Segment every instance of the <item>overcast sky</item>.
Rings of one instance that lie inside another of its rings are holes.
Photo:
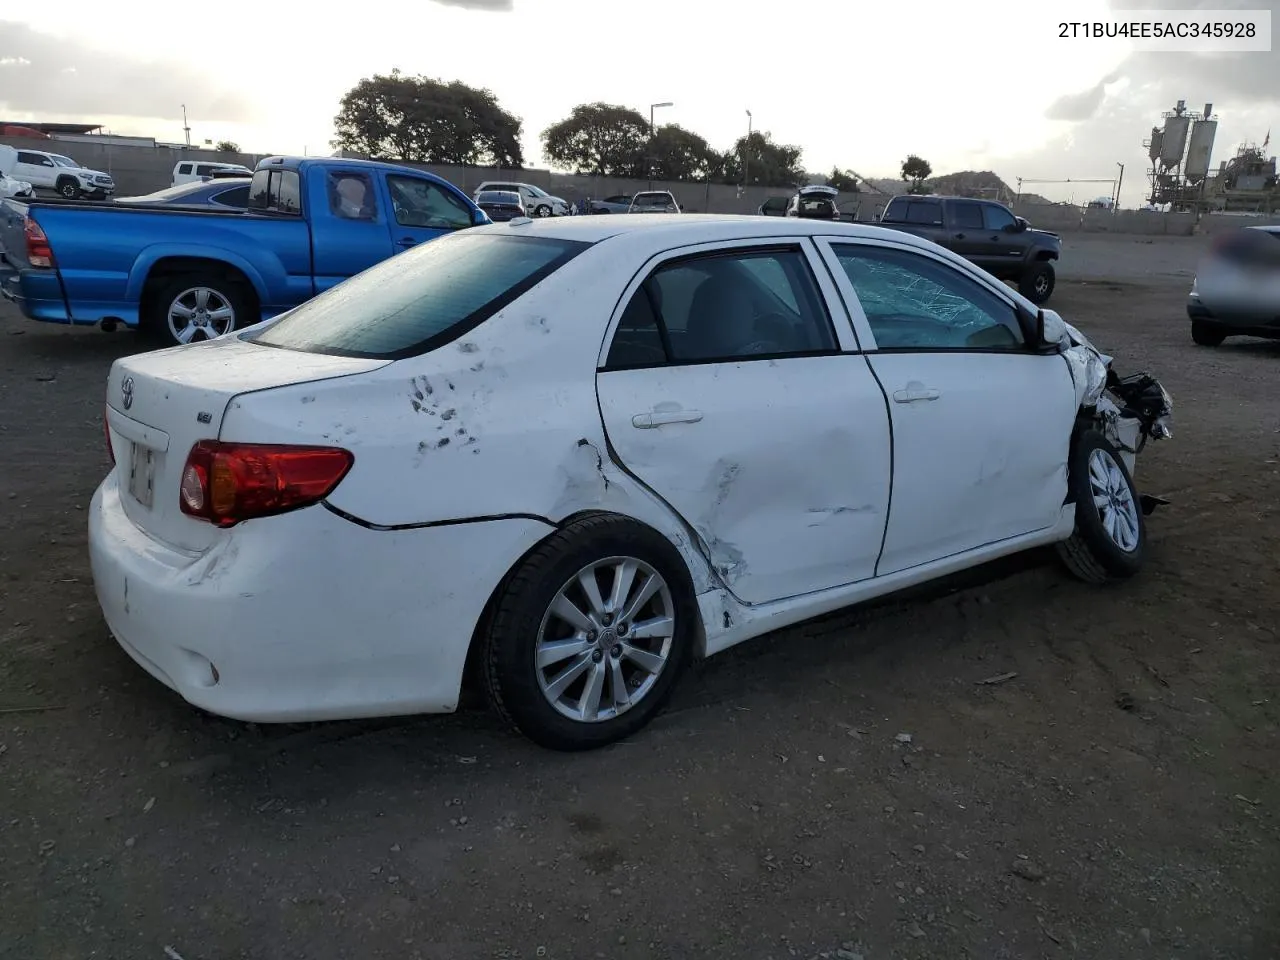
[[[0,14],[0,119],[101,122],[114,132],[181,141],[184,102],[195,142],[231,138],[253,152],[331,153],[332,119],[341,95],[362,77],[393,68],[490,88],[524,122],[526,163],[540,165],[539,133],[581,102],[600,100],[630,105],[647,114],[652,102],[675,101],[656,118],[695,130],[723,150],[746,131],[749,108],[756,128],[802,147],[807,170],[850,167],[866,177],[893,176],[909,151],[926,157],[937,173],[990,168],[1006,179],[1110,178],[1125,163],[1124,202],[1140,202],[1147,159],[1141,142],[1180,97],[1195,111],[1210,100],[1221,120],[1212,165],[1230,156],[1241,141],[1280,135],[1280,52],[1209,55],[1134,53],[1127,40],[1059,40],[1057,21],[1098,19],[1116,8],[1270,9],[1279,24],[1280,0],[1076,0],[1052,5],[1013,0],[924,0],[911,4],[813,0],[773,17],[752,17],[748,5],[727,0],[646,0],[642,22],[632,4],[582,0],[385,0],[376,7],[267,4],[247,14],[199,16],[169,2],[130,0],[128,16],[102,17],[100,3],[66,0],[46,7],[25,3]],[[1110,184],[1035,184],[1024,189],[1077,202],[1110,192]]]

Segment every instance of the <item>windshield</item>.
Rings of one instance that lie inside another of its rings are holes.
[[[526,185],[531,194],[536,197],[550,197],[550,195],[541,189],[533,185]]]
[[[78,168],[81,166],[70,158],[61,155],[49,154],[48,156],[59,166],[71,168]]]
[[[482,322],[583,251],[588,243],[546,238],[518,237],[493,233],[459,233],[436,239],[381,263],[304,303],[253,338],[253,342],[300,351],[379,359],[396,359],[423,353],[451,341]]]

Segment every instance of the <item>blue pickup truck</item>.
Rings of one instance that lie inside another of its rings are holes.
[[[0,283],[0,291],[32,319],[62,323],[139,327],[168,345],[210,338],[283,312],[391,255],[451,231],[490,222],[488,217],[467,195],[443,179],[423,171],[387,163],[331,158],[272,157],[259,162],[253,177],[246,211],[67,201],[0,202],[0,250],[14,272]]]

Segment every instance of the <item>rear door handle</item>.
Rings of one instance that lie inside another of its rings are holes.
[[[958,233],[954,235],[954,239],[961,240],[965,239],[965,233]]]
[[[397,241],[397,245],[404,247],[411,247],[417,244],[418,241],[408,236]]]
[[[919,387],[910,387],[906,389],[897,391],[892,395],[896,403],[907,403],[919,401],[930,401],[938,399],[941,395],[939,390],[935,389]]]
[[[701,421],[703,415],[700,411],[687,410],[683,411],[657,411],[634,415],[631,422],[636,429],[649,429],[668,424],[681,423],[695,423]]]

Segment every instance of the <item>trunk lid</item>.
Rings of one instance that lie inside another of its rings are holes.
[[[187,551],[201,552],[226,534],[210,524],[182,513],[178,504],[181,478],[190,449],[199,439],[217,439],[229,402],[245,393],[368,372],[391,362],[297,352],[252,344],[232,335],[212,341],[140,354],[114,361],[109,374],[106,393],[108,427],[124,511],[139,528],[157,540]]]

